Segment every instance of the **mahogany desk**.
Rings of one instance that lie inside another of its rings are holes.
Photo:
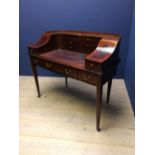
[[[108,81],[107,98],[107,103],[109,102],[110,92],[111,91],[112,79],[116,72],[116,68],[119,61],[118,53],[119,49],[120,35],[98,33],[90,32],[68,31],[49,31],[42,34],[41,38],[37,42],[33,44],[28,46],[29,54],[33,73],[38,93],[38,97],[40,97],[40,91],[39,86],[36,66],[38,66],[54,72],[59,73],[65,76],[66,86],[67,88],[67,76],[93,85],[97,87],[96,104],[96,128],[98,132],[99,130],[100,122],[100,118],[102,98],[102,86]]]

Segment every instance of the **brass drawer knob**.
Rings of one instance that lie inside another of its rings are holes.
[[[71,50],[72,46],[72,41],[69,41],[69,47]]]
[[[50,63],[46,63],[46,67],[49,68],[53,65]]]
[[[91,62],[90,67],[94,67],[94,64],[92,63]]]
[[[90,78],[90,76],[86,74],[85,76],[85,80],[89,80]]]
[[[68,74],[72,72],[72,70],[71,69],[67,69],[66,67],[65,72],[67,74]]]

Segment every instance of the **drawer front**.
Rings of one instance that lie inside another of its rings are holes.
[[[92,37],[87,36],[83,37],[79,37],[79,41],[85,42],[86,43],[93,42],[97,43],[98,42],[100,38]]]
[[[36,66],[37,65],[44,68],[49,69],[49,70],[53,68],[53,63],[48,61],[43,60],[38,58],[34,58],[34,62]]]
[[[79,50],[80,52],[89,53],[95,50],[97,46],[98,42],[99,41],[95,38],[87,37],[79,37]]]
[[[79,80],[89,83],[95,85],[97,84],[97,78],[98,80],[97,76],[93,75],[95,74],[85,72],[83,71],[79,71],[79,72],[78,76]]]
[[[84,36],[70,35],[62,35],[61,45],[63,49],[66,49],[76,51],[87,53],[89,53],[93,51],[96,47],[99,41],[99,38],[93,37]]]
[[[74,68],[66,66],[61,64],[57,64],[57,63],[44,60],[38,58],[34,58],[34,63],[39,66],[48,70],[52,71],[65,75],[65,76],[74,78],[79,80],[82,81],[86,82],[90,84],[96,85],[97,83],[98,78],[97,75],[96,75],[92,73],[87,72],[80,70],[78,70]]]
[[[39,66],[47,69],[48,70],[56,72],[64,75],[69,77],[78,78],[78,71],[75,69],[61,64],[57,64],[57,63],[44,60],[37,58],[35,58],[34,61],[35,64]]]
[[[69,77],[76,78],[77,80],[78,76],[78,71],[75,69],[67,66],[61,65],[57,64],[59,65],[54,66],[54,69],[53,70],[57,72],[61,73],[66,76]]]
[[[102,68],[101,70],[101,64],[97,63],[87,60],[85,62],[85,66],[87,69],[99,72],[101,72]]]

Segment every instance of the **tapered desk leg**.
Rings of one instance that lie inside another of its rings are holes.
[[[40,90],[39,86],[38,77],[36,65],[34,64],[32,59],[30,55],[30,57],[31,63],[33,75],[34,75],[34,78],[36,85],[38,96],[38,97],[42,96],[40,94]]]
[[[97,93],[96,106],[96,127],[97,131],[100,131],[100,118],[101,112],[102,98],[102,86],[100,83],[97,87]]]
[[[65,83],[66,89],[68,86],[68,80],[66,75],[65,77]]]
[[[108,81],[107,96],[107,105],[109,102],[110,96],[112,83],[112,79]]]

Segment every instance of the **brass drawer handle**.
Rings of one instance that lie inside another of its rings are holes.
[[[90,76],[86,74],[84,78],[86,79],[84,80],[89,80],[90,78]]]
[[[72,41],[69,41],[69,47],[71,50],[72,46]]]
[[[46,63],[46,67],[49,68],[53,65],[50,63]]]
[[[65,72],[67,74],[68,74],[72,72],[72,70],[71,69],[67,69],[66,67]]]
[[[94,64],[92,63],[91,62],[90,67],[94,67]]]

